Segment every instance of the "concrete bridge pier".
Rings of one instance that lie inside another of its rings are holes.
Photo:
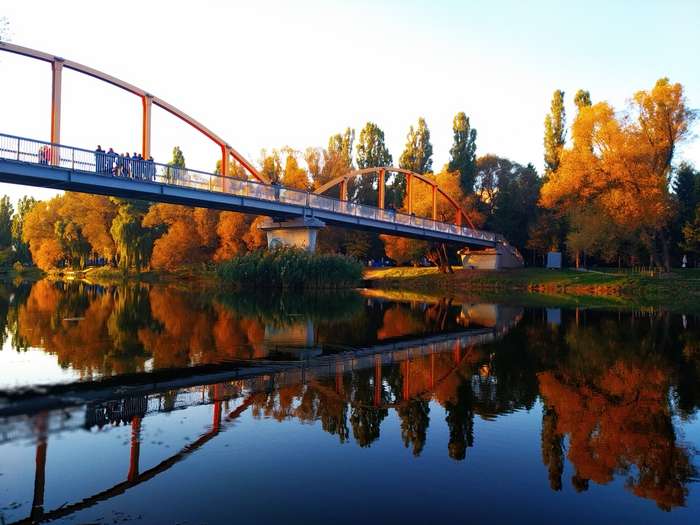
[[[266,220],[261,224],[260,229],[266,232],[269,250],[283,246],[287,246],[301,248],[310,252],[314,252],[316,247],[316,241],[318,230],[322,229],[325,225],[324,221],[311,217],[303,217],[299,218],[284,220],[271,218]]]

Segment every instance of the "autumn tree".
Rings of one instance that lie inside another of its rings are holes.
[[[248,232],[251,226],[252,221],[251,217],[241,213],[224,211],[220,214],[218,223],[216,227],[216,233],[218,236],[218,246],[214,256],[214,261],[224,261],[246,252],[247,248],[244,237]]]
[[[275,148],[268,154],[267,150],[263,149],[261,152],[260,165],[261,169],[260,170],[261,174],[265,177],[272,183],[280,183],[282,178],[283,171],[279,153]]]
[[[298,153],[290,149],[285,150],[286,156],[285,164],[281,182],[283,186],[306,191],[309,189],[309,181],[307,173],[299,164],[297,158]]]
[[[328,145],[326,149],[322,151],[321,156],[322,166],[316,175],[312,170],[313,161],[310,165],[307,158],[307,162],[312,178],[312,184],[315,189],[336,178],[345,174],[351,170],[353,166],[352,154],[355,136],[355,131],[348,127],[344,132],[333,135],[329,138]]]
[[[323,156],[324,150],[321,148],[309,147],[305,149],[303,156],[304,160],[307,166],[308,172],[312,182],[312,186],[315,186],[316,182],[320,180],[323,167]]]
[[[558,169],[545,183],[542,190],[542,204],[548,208],[562,210],[570,215],[570,220],[583,215],[580,209],[601,210],[618,226],[637,237],[655,265],[671,269],[669,226],[673,213],[673,204],[669,190],[670,168],[676,146],[688,137],[690,124],[696,115],[687,107],[681,84],[672,84],[666,79],[660,79],[652,90],[637,92],[627,112],[618,115],[608,103],[600,103],[580,109],[572,127],[573,147],[563,150]]]
[[[203,241],[198,231],[194,216],[194,209],[183,206],[168,204],[157,204],[152,206],[144,217],[142,223],[145,228],[161,228],[164,232],[155,242],[151,262],[154,267],[172,270],[182,265],[203,261],[203,254],[201,248]]]
[[[458,171],[460,175],[460,184],[464,195],[469,194],[473,191],[476,173],[476,146],[477,130],[471,127],[469,117],[466,116],[464,112],[460,112],[453,118],[453,144],[450,150],[450,159],[448,167],[448,171]]]

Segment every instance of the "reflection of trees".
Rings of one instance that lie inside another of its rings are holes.
[[[700,399],[700,322],[690,317],[684,330],[678,317],[662,314],[564,313],[560,326],[548,326],[538,311],[529,310],[523,321],[496,342],[424,355],[400,351],[392,363],[377,361],[375,368],[340,369],[336,377],[307,378],[304,383],[285,384],[253,396],[254,414],[279,420],[319,421],[322,429],[345,443],[351,436],[361,447],[369,446],[380,437],[381,425],[393,408],[400,421],[402,442],[417,456],[424,450],[436,404],[444,407],[449,434],[448,455],[458,461],[466,458],[468,447],[474,446],[474,416],[488,420],[518,409],[531,409],[540,395],[543,401],[541,451],[552,490],[561,490],[565,461],[570,461],[575,473],[570,482],[577,491],[586,491],[590,483],[606,484],[616,476],[626,476],[628,489],[666,509],[685,504],[688,482],[695,476],[689,452],[677,440],[672,417],[691,418],[696,414]],[[41,281],[32,285],[8,286],[0,290],[0,324],[5,321],[15,348],[38,347],[56,355],[59,363],[87,375],[140,371],[152,357],[154,367],[175,367],[265,356],[265,324],[289,326],[313,317],[318,341],[352,342],[404,338],[456,327],[452,307],[447,300],[430,308],[415,302],[399,304],[355,297],[341,307],[336,299],[264,296],[256,303],[255,295],[209,297],[208,292],[167,286],[106,287]],[[103,420],[117,420],[126,409],[117,405],[104,408]],[[164,407],[175,408],[176,391],[163,394]]]
[[[609,483],[615,475],[627,475],[627,487],[636,495],[654,500],[660,508],[667,510],[685,503],[687,484],[694,474],[688,450],[677,444],[668,395],[673,375],[672,367],[664,350],[668,343],[667,318],[643,323],[630,316],[621,323],[607,319],[585,326],[568,326],[563,355],[546,371],[538,375],[540,390],[546,404],[542,435],[543,459],[549,470],[553,488],[560,486],[562,437],[568,434],[570,444],[567,456],[576,470],[572,483],[577,490],[587,490],[589,480],[601,484]]]
[[[562,489],[562,476],[564,468],[564,439],[562,435],[557,432],[557,414],[553,409],[545,407],[543,414],[542,420],[541,441],[542,455],[543,462],[548,470],[550,486],[552,490],[559,491]]]
[[[350,413],[350,422],[354,438],[361,447],[367,447],[379,438],[381,422],[388,416],[388,410],[380,406],[374,406],[374,391],[373,386],[374,374],[372,369],[363,369],[351,372],[350,376],[351,380],[352,406]]]
[[[471,397],[471,389],[466,382],[457,386],[454,396],[445,402],[445,409],[447,413],[446,420],[449,431],[448,453],[451,458],[457,460],[463,460],[466,456],[466,449],[473,446],[473,440],[474,412],[472,408]]]
[[[419,456],[425,445],[429,423],[429,405],[428,400],[418,398],[408,400],[398,406],[397,410],[401,423],[401,433],[403,442],[405,447],[412,446],[412,451],[414,456]]]

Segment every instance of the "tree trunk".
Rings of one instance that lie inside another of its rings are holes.
[[[671,270],[670,249],[668,239],[664,232],[663,234],[662,232],[661,237],[662,251],[664,268],[666,272],[670,272]]]
[[[447,273],[454,273],[454,271],[449,262],[449,258],[447,253],[446,244],[442,242],[441,247],[441,252],[443,256],[444,254],[444,263],[447,269]]]

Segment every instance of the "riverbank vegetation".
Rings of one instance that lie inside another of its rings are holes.
[[[327,254],[313,254],[299,249],[283,248],[272,250],[260,250],[235,257],[220,264],[216,270],[221,281],[243,288],[258,289],[262,288],[285,289],[336,289],[353,287],[359,285],[362,275],[362,265],[357,261],[347,256]]]
[[[390,268],[386,269],[368,269],[364,275],[366,284],[373,288],[392,290],[413,290],[417,292],[456,295],[470,295],[502,301],[508,298],[517,298],[519,303],[537,305],[571,305],[581,303],[597,306],[624,306],[629,307],[652,306],[663,306],[690,311],[700,311],[700,269],[686,269],[665,273],[653,271],[636,272],[628,270],[602,269],[593,271],[561,270],[549,270],[538,268],[529,268],[518,270],[486,271],[458,270],[453,274],[440,274],[429,268]]]
[[[423,117],[409,128],[398,165],[432,179],[466,210],[475,226],[499,233],[523,253],[528,264],[539,264],[549,250],[563,251],[573,265],[624,266],[651,265],[668,270],[688,255],[690,267],[700,262],[700,173],[690,164],[676,162],[677,147],[688,139],[696,113],[688,107],[681,85],[662,78],[649,90],[638,91],[623,110],[604,102],[595,102],[588,92],[580,89],[573,98],[575,113],[572,126],[567,126],[565,93],[556,90],[544,125],[544,174],[539,174],[536,168],[492,153],[477,156],[477,132],[464,112],[457,113],[452,122],[453,142],[446,165],[434,170],[430,130]],[[0,267],[35,265],[44,270],[109,266],[126,275],[154,270],[172,272],[185,267],[210,265],[254,252],[267,244],[259,226],[262,218],[238,213],[79,194],[67,193],[41,203],[28,196],[18,202],[15,211],[8,198],[0,199]],[[352,128],[331,136],[326,148],[262,150],[258,168],[269,180],[310,192],[352,169],[395,165],[381,128],[369,121],[357,136]],[[317,246],[320,253],[345,255],[367,262],[390,258],[400,264],[418,264],[438,250],[427,242],[332,227],[319,231]],[[371,205],[378,204],[377,176],[364,176],[348,181],[348,199]],[[407,212],[405,175],[387,176],[385,205]],[[422,217],[432,215],[432,191],[428,185],[416,184],[411,210]],[[451,205],[440,197],[437,202],[437,218],[449,222],[455,218]],[[185,167],[184,153],[176,146],[170,165]],[[454,245],[447,251],[451,262],[458,263]],[[244,176],[241,167],[233,164],[234,176]]]

